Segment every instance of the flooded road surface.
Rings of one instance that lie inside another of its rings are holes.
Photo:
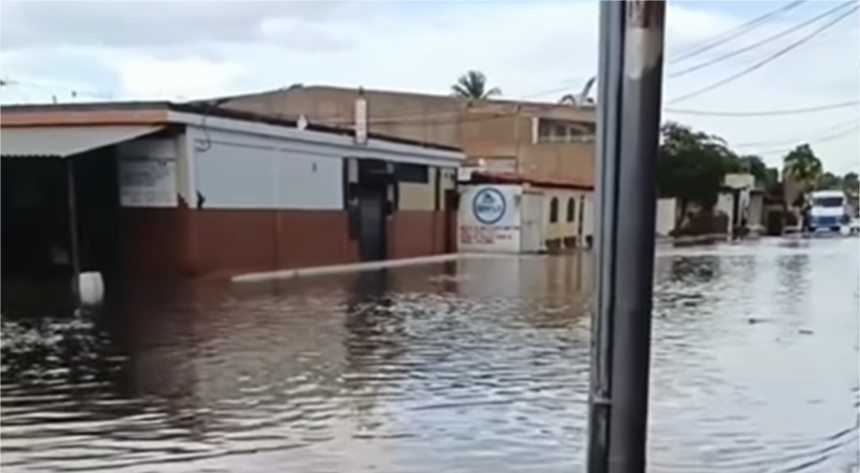
[[[252,287],[199,288],[193,293],[152,296],[129,302],[94,319],[37,319],[4,315],[2,329],[2,471],[243,472],[332,472],[433,473],[576,472],[584,462],[590,303],[589,256],[473,259],[451,264]],[[719,248],[664,250],[658,258],[650,449],[652,472],[842,472],[858,470],[858,323],[860,251],[856,240],[823,240],[790,245],[767,241]]]

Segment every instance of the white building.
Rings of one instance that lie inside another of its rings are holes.
[[[586,246],[590,246],[593,229],[593,189],[526,180],[509,175],[478,172],[472,172],[467,181],[459,184],[460,201],[458,219],[458,250],[462,252],[517,253],[534,253]]]

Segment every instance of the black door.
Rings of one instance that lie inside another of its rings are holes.
[[[378,261],[386,259],[387,253],[385,206],[385,196],[384,189],[371,188],[360,190],[358,198],[359,236],[359,253],[362,261]]]
[[[452,253],[457,252],[457,226],[459,202],[459,195],[456,189],[448,189],[444,191],[445,209],[444,215],[445,229],[445,253]]]

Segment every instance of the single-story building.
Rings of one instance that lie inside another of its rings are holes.
[[[454,251],[455,218],[456,174],[463,157],[461,150],[374,135],[308,124],[304,119],[291,121],[210,106],[156,102],[2,106],[2,261],[3,279],[75,278],[79,273],[96,271],[104,275],[105,284],[131,280],[175,280],[241,273],[433,255]]]
[[[459,184],[460,200],[458,226],[458,247],[461,252],[537,253],[577,247],[587,247],[591,245],[594,218],[593,187],[589,185],[534,180],[511,173],[496,173],[476,170],[468,173],[462,173]]]

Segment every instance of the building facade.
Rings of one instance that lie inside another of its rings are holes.
[[[461,201],[459,208],[458,242],[461,251],[470,252],[513,253],[538,253],[557,251],[562,249],[591,246],[593,227],[593,188],[525,179],[516,176],[483,172],[472,172],[468,179],[460,182]]]
[[[296,118],[303,115],[310,121],[349,128],[364,120],[369,131],[397,137],[461,148],[470,160],[480,159],[499,170],[516,173],[532,179],[552,179],[580,185],[594,185],[594,154],[595,110],[593,106],[581,107],[563,104],[495,100],[470,102],[450,96],[316,86],[298,86],[256,94],[222,98],[214,102],[223,107],[277,116]],[[355,106],[359,99],[365,102],[359,107]]]
[[[55,245],[66,251],[72,272],[96,271],[125,279],[171,280],[431,255],[454,251],[455,213],[450,203],[456,187],[456,172],[464,156],[459,150],[370,135],[362,140],[340,130],[301,124],[249,114],[166,103],[93,104],[89,105],[5,107],[2,112],[3,202],[4,223],[50,208],[55,211],[38,213],[47,221],[13,227],[4,224],[3,261],[7,264],[15,253],[23,256],[18,267],[31,265]],[[43,242],[23,252],[27,240]],[[4,263],[4,274],[14,269]]]

